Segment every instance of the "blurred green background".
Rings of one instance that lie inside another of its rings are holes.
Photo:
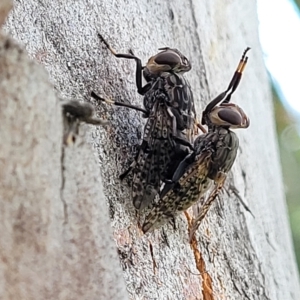
[[[295,250],[298,267],[299,272],[300,270],[300,142],[299,131],[297,131],[297,126],[299,130],[299,119],[295,117],[285,109],[275,89],[273,89],[273,94],[276,123],[280,153],[285,191],[289,213],[290,221],[294,243]]]
[[[283,180],[289,214],[290,222],[294,244],[299,273],[300,273],[300,106],[300,98],[298,90],[298,85],[300,65],[300,33],[300,0],[275,0],[272,2],[265,0],[257,0],[257,5],[259,20],[259,28],[260,38],[264,54],[265,62],[269,72],[269,75],[272,86],[275,117],[282,170]],[[297,112],[292,106],[298,109]]]

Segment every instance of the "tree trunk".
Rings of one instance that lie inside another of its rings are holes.
[[[1,299],[245,299],[297,299],[300,292],[288,221],[276,140],[271,94],[258,37],[256,7],[254,1],[145,1],[29,1],[17,1],[5,25],[5,30],[24,46],[19,46],[9,37],[2,35],[0,39],[0,116],[1,120],[0,143],[1,255],[2,260],[0,293]],[[215,203],[197,232],[197,243],[190,244],[188,238],[187,215],[182,214],[177,220],[177,231],[167,225],[151,234],[143,235],[138,226],[138,218],[131,202],[130,188],[117,177],[128,165],[141,138],[144,121],[139,112],[92,102],[99,116],[110,121],[109,127],[81,126],[79,135],[74,145],[64,146],[62,142],[63,127],[60,104],[42,67],[27,59],[27,54],[20,48],[25,47],[31,58],[45,67],[58,95],[66,99],[92,101],[89,95],[92,90],[105,97],[125,101],[141,106],[143,98],[136,93],[134,62],[116,58],[98,41],[97,32],[101,33],[117,51],[126,52],[130,49],[145,62],[160,47],[168,46],[180,49],[192,62],[193,68],[187,75],[193,89],[198,117],[208,101],[226,88],[242,52],[248,45],[252,48],[242,82],[232,101],[242,107],[252,121],[249,129],[237,131],[240,141],[239,153],[228,183],[235,186],[255,217],[248,213],[235,195],[223,193]]]

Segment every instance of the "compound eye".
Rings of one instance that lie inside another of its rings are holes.
[[[223,109],[218,112],[218,114],[219,118],[223,121],[232,125],[237,125],[235,126],[242,124],[242,119],[241,115],[237,112],[229,109]]]
[[[180,57],[176,54],[177,53],[167,51],[158,54],[155,59],[155,62],[160,65],[167,65],[171,67],[172,68],[181,63]]]

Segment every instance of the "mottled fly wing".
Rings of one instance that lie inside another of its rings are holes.
[[[199,197],[205,193],[208,190],[212,183],[211,179],[208,176],[209,168],[212,158],[212,153],[206,150],[202,147],[206,143],[205,134],[198,137],[195,142],[195,151],[184,159],[178,166],[171,181],[165,185],[161,193],[161,197],[157,204],[155,204],[149,215],[147,215],[144,223],[142,229],[144,233],[149,232],[162,226],[167,222],[172,220],[181,212],[187,209],[196,202],[198,201]]]
[[[144,116],[148,119],[144,131],[143,140],[135,160],[130,169],[123,173],[120,177],[122,180],[132,169],[134,174],[133,178],[132,189],[133,203],[136,209],[142,209],[150,204],[156,196],[163,181],[172,177],[172,173],[176,170],[177,165],[193,148],[192,144],[197,131],[195,131],[196,117],[193,98],[191,89],[183,74],[191,69],[190,61],[177,49],[165,48],[159,49],[162,51],[148,59],[147,65],[143,67],[140,59],[131,53],[129,54],[121,54],[116,52],[100,34],[99,35],[101,40],[115,57],[131,59],[136,60],[136,84],[138,93],[144,96],[144,108],[137,107],[118,102],[112,102],[117,105],[122,106],[126,106],[144,112]],[[142,76],[147,81],[146,85],[142,87]],[[93,98],[99,97],[92,93]]]

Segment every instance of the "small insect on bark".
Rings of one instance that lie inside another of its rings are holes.
[[[69,145],[73,144],[75,141],[77,133],[78,135],[78,130],[80,122],[83,122],[94,125],[106,125],[107,121],[94,117],[95,112],[94,108],[91,104],[87,103],[81,103],[74,100],[62,103],[62,107],[64,118],[64,134],[63,141],[64,139],[64,144]]]
[[[199,200],[210,188],[211,191],[200,209],[200,213],[195,219],[190,230],[190,237],[193,235],[220,191],[223,187],[227,174],[230,170],[235,160],[239,143],[237,135],[230,129],[243,128],[247,128],[250,123],[248,118],[242,109],[238,106],[229,102],[239,83],[248,58],[246,54],[250,48],[247,48],[243,54],[239,64],[227,89],[208,104],[203,112],[202,119],[202,124],[207,126],[208,132],[197,137],[194,143],[195,150],[190,154],[184,158],[175,171],[171,181],[165,185],[161,192],[160,199],[146,218],[142,228],[144,233],[149,232],[163,225],[168,221],[173,220],[176,215],[187,209]]]
[[[181,160],[193,150],[194,137],[198,131],[196,128],[196,114],[192,92],[189,83],[182,75],[191,69],[191,65],[187,58],[177,49],[167,48],[160,48],[161,52],[149,58],[146,66],[142,66],[141,60],[132,53],[128,54],[121,54],[116,52],[99,33],[99,37],[113,55],[119,58],[133,59],[136,63],[136,84],[138,93],[144,97],[143,102],[144,108],[139,107],[129,104],[114,101],[105,101],[119,106],[123,106],[143,112],[143,115],[147,120],[144,130],[143,139],[136,157],[129,169],[120,176],[122,180],[131,170],[133,173],[132,192],[133,204],[136,209],[140,210],[148,206],[159,192],[162,182],[171,178]],[[96,99],[101,100],[105,100],[92,92],[91,96]],[[144,77],[146,84],[142,87],[142,77]]]

